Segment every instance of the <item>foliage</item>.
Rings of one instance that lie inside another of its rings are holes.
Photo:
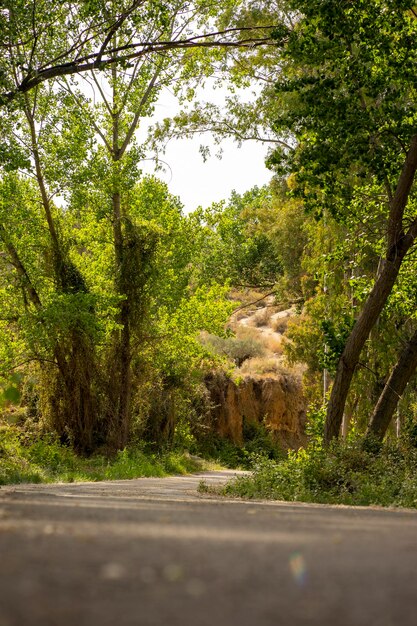
[[[359,441],[350,443],[334,443],[328,450],[314,444],[297,452],[289,452],[287,459],[278,462],[259,458],[251,476],[238,477],[224,488],[224,495],[251,498],[367,506],[371,505],[417,507],[416,450],[411,448],[403,448],[398,445],[384,447],[378,455],[363,450]]]
[[[271,459],[277,461],[284,457],[284,453],[279,447],[271,434],[263,424],[250,424],[244,421],[243,426],[243,437],[244,441],[243,445],[237,445],[226,439],[215,435],[211,433],[207,434],[202,438],[198,439],[196,443],[198,452],[203,458],[214,460],[222,466],[235,469],[235,468],[248,470],[253,468],[254,463],[260,458],[265,459]]]
[[[265,228],[258,228],[259,212],[264,205],[269,203],[270,190],[267,186],[261,189],[256,187],[241,196],[233,191],[228,203],[216,203],[204,211],[201,207],[194,213],[194,217],[201,230],[201,254],[196,263],[199,273],[219,282],[229,281],[232,286],[248,286],[260,288],[267,286],[273,286],[277,278],[282,272],[282,264],[277,246],[269,236]]]
[[[147,476],[165,476],[171,474],[182,474],[200,470],[204,467],[204,463],[179,450],[154,453],[142,446],[130,447],[120,451],[112,458],[97,454],[87,460],[79,457],[69,447],[61,445],[52,434],[29,433],[19,428],[2,425],[0,429],[0,484],[27,482],[66,482],[128,479]]]
[[[189,217],[194,220],[200,235],[199,249],[201,254],[195,257],[195,275],[197,280],[201,276],[220,282],[228,281],[231,286],[238,289],[249,288],[264,291],[274,289],[281,302],[293,301],[302,298],[302,277],[304,273],[301,263],[304,248],[307,244],[308,231],[305,223],[307,219],[300,202],[291,198],[285,180],[273,179],[270,184],[260,188],[255,187],[242,195],[233,192],[228,202],[215,203],[206,210],[199,209]]]
[[[416,169],[417,139],[415,133],[417,115],[414,96],[417,83],[412,70],[415,54],[412,42],[416,39],[417,27],[412,3],[380,0],[370,6],[364,2],[310,2],[291,0],[288,6],[298,14],[296,25],[279,36],[281,73],[277,80],[276,91],[280,105],[274,125],[275,132],[293,133],[293,146],[280,146],[270,160],[280,173],[293,174],[295,180],[294,193],[303,198],[305,208],[325,219],[332,215],[350,231],[362,221],[365,234],[362,250],[367,251],[369,241],[381,262],[369,273],[350,276],[351,285],[359,296],[352,309],[354,323],[343,344],[343,332],[337,351],[341,352],[329,401],[326,428],[327,441],[338,436],[345,406],[355,371],[361,362],[380,379],[381,367],[373,362],[376,351],[366,354],[367,348],[374,340],[374,331],[402,265],[414,242],[416,229],[414,180]],[[381,388],[373,399],[376,404]],[[351,259],[354,268],[357,259]]]
[[[296,151],[282,151],[275,156],[274,162],[297,173],[297,181],[308,205],[316,205],[321,212],[324,202],[336,215],[350,200],[352,191],[357,184],[373,175],[379,183],[394,182],[403,158],[402,146],[407,145],[414,130],[415,106],[411,94],[415,91],[414,54],[412,42],[415,38],[417,25],[407,8],[412,8],[412,3],[379,0],[371,5],[363,2],[337,4],[294,0],[288,3],[300,16],[295,29],[289,30],[282,50],[283,70],[277,82],[277,97],[282,106],[273,126],[277,132],[291,130],[297,137]]]

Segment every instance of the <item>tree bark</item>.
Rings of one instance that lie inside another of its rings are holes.
[[[409,381],[413,376],[417,369],[417,330],[401,352],[397,362],[382,392],[371,417],[365,437],[365,440],[370,439],[377,440],[382,442],[400,399]]]
[[[386,302],[396,280],[405,252],[397,256],[394,263],[387,263],[376,282],[357,321],[356,322],[348,339],[338,364],[330,397],[327,412],[325,428],[325,440],[328,444],[332,439],[338,437],[348,394],[355,369],[359,361],[361,351]]]
[[[346,401],[355,369],[359,361],[360,354],[370,333],[385,305],[395,283],[403,260],[413,243],[416,235],[417,220],[415,220],[405,235],[403,228],[403,215],[414,180],[417,167],[417,134],[412,139],[394,195],[390,203],[390,211],[388,223],[388,242],[387,251],[383,267],[370,293],[346,343],[338,364],[327,411],[324,438],[327,444],[333,439],[339,436]]]

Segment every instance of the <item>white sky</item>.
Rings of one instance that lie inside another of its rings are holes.
[[[153,161],[147,161],[140,165],[145,173],[153,173],[167,183],[171,193],[180,197],[186,213],[192,211],[199,206],[207,207],[214,202],[229,198],[233,189],[241,194],[256,185],[261,186],[269,182],[272,176],[271,171],[266,169],[264,162],[268,147],[256,141],[248,141],[239,148],[237,143],[230,139],[223,141],[220,146],[211,141],[209,135],[205,134],[192,139],[170,140],[163,158],[167,164],[166,171],[155,171]],[[176,99],[166,92],[156,106],[156,111],[151,123],[175,115],[179,108]],[[208,95],[206,99],[221,104],[227,90],[209,90],[210,94],[202,92],[200,96]],[[204,162],[199,150],[200,144],[212,146],[211,156]],[[221,146],[223,152],[221,160],[215,156]]]
[[[215,145],[212,151],[213,155],[204,162],[202,156],[199,152],[200,143],[209,144],[206,134],[202,139],[197,138],[171,141],[165,154],[164,158],[170,169],[166,168],[166,172],[156,171],[156,175],[167,183],[171,193],[179,196],[184,206],[185,212],[189,212],[201,205],[207,208],[212,202],[230,198],[232,190],[242,193],[256,185],[261,186],[269,181],[272,176],[271,172],[265,168],[264,161],[267,150],[265,146],[253,141],[247,142],[240,148],[231,140],[222,141],[223,155],[221,161],[214,156],[219,147]],[[151,162],[145,162],[142,170],[147,173],[154,173],[154,167]]]

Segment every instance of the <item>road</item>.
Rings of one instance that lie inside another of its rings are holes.
[[[186,477],[64,485],[25,485],[0,488],[0,626],[305,626],[415,626],[417,622],[417,512],[283,503],[231,501],[197,495],[199,480],[216,483],[231,478],[227,471]]]

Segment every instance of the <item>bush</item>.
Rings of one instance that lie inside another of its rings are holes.
[[[242,375],[255,376],[263,376],[267,375],[272,376],[279,376],[285,374],[289,374],[288,370],[275,358],[253,358],[245,361],[240,368],[240,372]]]
[[[165,451],[158,454],[149,452],[145,447],[133,446],[117,453],[116,457],[108,458],[98,454],[87,459],[78,456],[68,447],[60,444],[52,435],[48,434],[34,438],[32,434],[28,435],[24,430],[9,426],[0,426],[0,484],[13,484],[25,482],[50,482],[59,481],[64,482],[110,480],[115,479],[128,479],[147,476],[165,476],[169,474],[182,474],[202,469],[203,464],[186,453],[177,451]]]
[[[225,487],[224,493],[241,497],[352,505],[362,505],[401,506],[417,508],[417,450],[409,448],[402,448],[398,444],[384,446],[377,455],[363,450],[359,442],[347,443],[336,442],[328,450],[314,443],[306,449],[301,449],[297,452],[289,452],[287,459],[279,461],[272,460],[261,457],[257,460],[252,476],[240,477]]]
[[[235,362],[238,367],[246,360],[250,358],[262,356],[265,352],[265,349],[261,342],[252,337],[245,337],[240,339],[232,337],[223,338],[208,334],[203,338],[203,342],[215,353],[229,358]]]
[[[270,322],[271,318],[274,313],[276,309],[270,307],[264,306],[256,312],[251,318],[250,322],[253,326],[258,327],[268,326]]]
[[[272,435],[263,424],[248,423],[244,420],[243,425],[243,433],[244,443],[240,445],[235,444],[229,440],[214,434],[206,435],[199,443],[198,451],[205,458],[214,460],[223,467],[234,469],[238,468],[245,469],[253,469],[254,464],[259,458],[279,460],[283,458],[283,453],[275,441]]]

